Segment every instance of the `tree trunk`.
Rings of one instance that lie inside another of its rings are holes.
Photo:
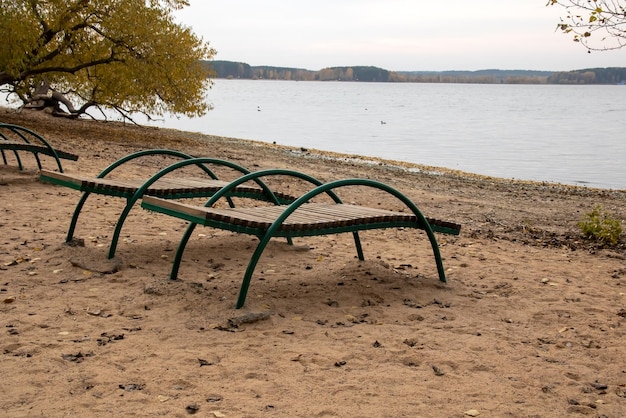
[[[52,89],[46,80],[43,80],[37,87],[30,98],[29,102],[25,104],[25,108],[42,110],[56,116],[61,116],[71,118],[77,118],[82,113],[84,113],[84,109],[77,110],[70,101],[61,93]],[[62,104],[66,107],[67,111],[61,107]]]

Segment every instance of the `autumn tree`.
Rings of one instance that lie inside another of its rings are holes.
[[[210,109],[204,97],[211,85],[210,72],[200,61],[211,57],[216,53],[208,44],[194,34],[190,28],[175,22],[173,12],[189,5],[187,0],[0,0],[0,32],[3,38],[0,44],[0,89],[19,99],[25,107],[51,108],[55,114],[76,118],[92,107],[102,110],[106,108],[113,109],[128,119],[134,111],[151,117],[168,113],[200,116]]]
[[[579,42],[590,51],[609,50],[623,48],[626,44],[626,1],[620,0],[548,0],[547,6],[559,5],[565,8],[566,15],[562,18],[556,28],[564,33],[572,35],[574,41]]]

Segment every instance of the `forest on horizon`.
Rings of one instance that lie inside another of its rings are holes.
[[[202,62],[212,69],[216,78],[237,79],[259,79],[309,81],[399,82],[446,83],[514,84],[626,84],[626,68],[619,67],[609,68],[593,68],[559,72],[527,70],[509,70],[489,69],[473,71],[390,71],[382,68],[371,66],[348,66],[324,68],[318,71],[296,68],[265,66],[251,66],[247,63],[215,60]]]

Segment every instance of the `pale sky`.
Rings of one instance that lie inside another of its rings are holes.
[[[562,71],[594,67],[626,67],[626,49],[588,54],[584,47],[572,41],[572,37],[555,31],[560,16],[565,16],[565,9],[556,6],[546,7],[547,0],[336,0],[291,1],[267,0],[190,0],[191,6],[176,14],[181,23],[189,27],[219,52],[214,59],[244,62],[254,66],[265,65],[319,70],[324,67],[370,65],[394,71],[425,70],[441,71],[446,70],[515,69]]]

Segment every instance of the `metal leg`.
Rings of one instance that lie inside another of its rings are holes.
[[[244,276],[240,290],[239,296],[237,301],[236,308],[239,309],[244,305],[251,279],[257,264],[265,248],[269,242],[272,236],[271,232],[269,230],[263,237],[260,241],[257,247],[250,260]]]
[[[73,238],[73,236],[78,219],[78,218],[86,200],[90,194],[90,192],[85,192],[81,197],[75,209],[66,238],[66,242],[70,242]]]
[[[176,252],[172,268],[170,275],[170,280],[176,280],[178,276],[179,267],[182,259],[182,255],[190,237],[194,230],[197,225],[196,223],[190,223],[185,232],[181,240]]]

